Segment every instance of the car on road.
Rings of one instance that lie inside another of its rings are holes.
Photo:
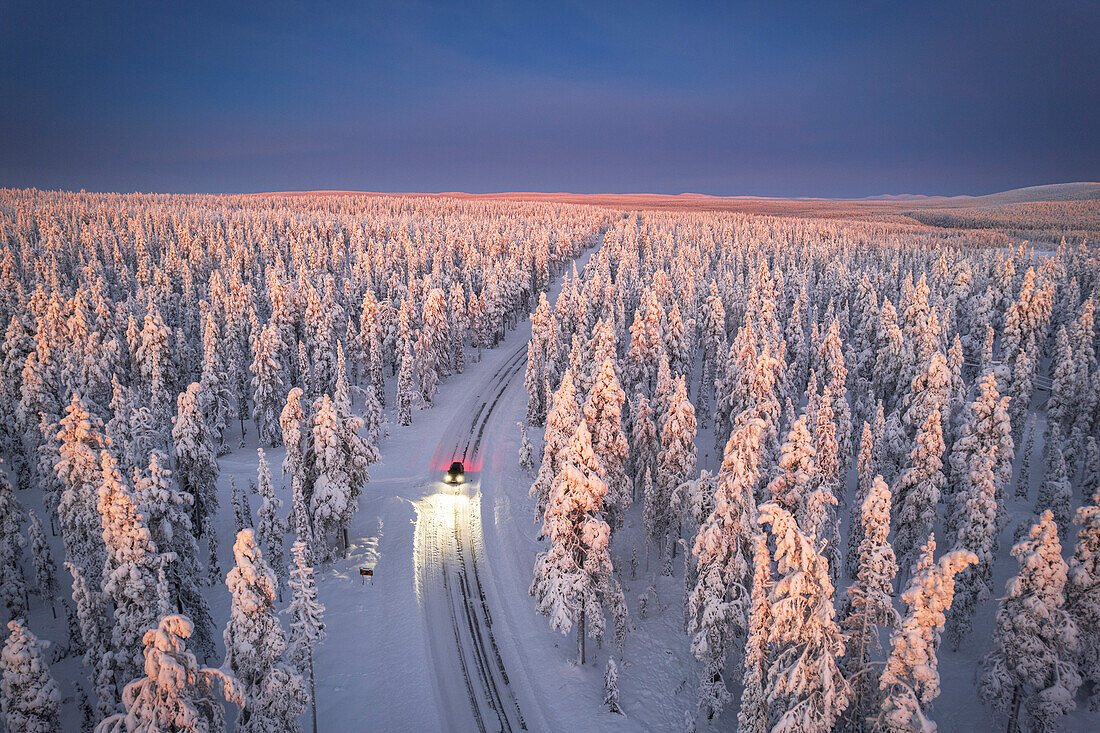
[[[456,461],[451,464],[444,477],[444,482],[448,483],[459,484],[464,482],[464,467],[462,461]]]

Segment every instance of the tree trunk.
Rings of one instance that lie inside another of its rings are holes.
[[[580,665],[585,665],[585,625],[586,619],[584,610],[582,606],[580,621],[578,627],[578,646]]]
[[[1018,715],[1021,702],[1022,701],[1021,686],[1018,684],[1014,690],[1011,706],[1010,704],[1010,714],[1007,729],[1007,733],[1016,733],[1018,730]]]
[[[317,709],[315,691],[315,679],[312,649],[310,649],[308,653],[309,680],[310,686],[311,711],[312,723],[312,733],[317,733]]]

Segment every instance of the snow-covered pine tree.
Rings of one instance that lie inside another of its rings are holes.
[[[632,503],[632,495],[626,474],[626,465],[628,457],[628,444],[622,428],[622,408],[626,395],[620,387],[616,376],[612,357],[608,356],[597,373],[592,389],[583,407],[583,415],[592,436],[593,447],[603,472],[603,478],[608,487],[607,504],[610,510],[612,526],[620,526],[622,516]]]
[[[309,498],[306,493],[308,484],[303,428],[306,418],[301,405],[302,389],[295,387],[288,392],[287,401],[279,418],[286,452],[282,466],[282,475],[290,474],[292,503],[291,516],[292,524],[298,539],[307,542],[311,542],[313,534],[308,510]]]
[[[815,550],[815,537],[802,532],[791,514],[776,504],[766,504],[760,507],[758,523],[769,525],[775,546],[774,559],[779,579],[771,589],[768,600],[771,622],[767,630],[768,654],[765,694],[774,731],[830,731],[849,703],[850,689],[837,663],[844,652],[844,637],[836,621],[833,600],[833,587],[826,559]]]
[[[658,456],[661,448],[659,436],[653,418],[653,412],[646,397],[639,393],[635,398],[631,411],[631,467],[635,498],[642,487],[642,481],[647,470],[654,476],[658,470]]]
[[[796,516],[804,516],[806,503],[817,479],[816,460],[816,452],[812,436],[807,426],[807,417],[804,413],[791,426],[786,439],[782,445],[776,475],[767,486],[766,491],[769,499]]]
[[[338,411],[343,414],[350,414],[352,404],[351,395],[351,388],[348,376],[347,366],[342,342],[336,342],[336,360],[334,388],[332,399]]]
[[[100,584],[104,554],[99,517],[96,510],[98,491],[102,478],[98,452],[106,444],[106,440],[96,429],[95,418],[89,414],[79,396],[74,392],[71,403],[66,407],[66,416],[62,418],[57,436],[60,443],[60,452],[55,467],[63,488],[57,508],[66,557],[82,569],[91,583],[98,588]]]
[[[203,415],[217,444],[219,455],[229,452],[225,439],[225,434],[235,414],[235,407],[229,379],[221,352],[220,337],[217,325],[212,314],[208,312],[205,319],[202,340],[203,354],[200,380],[201,394],[204,398]]]
[[[192,498],[189,494],[176,490],[171,480],[171,473],[163,466],[161,453],[155,451],[150,455],[148,471],[143,475],[135,470],[134,495],[143,510],[153,543],[161,553],[174,553],[175,559],[166,568],[174,606],[193,620],[194,638],[197,650],[204,660],[213,657],[215,651],[213,635],[213,621],[208,603],[202,591],[198,544],[195,538],[191,517]]]
[[[253,346],[254,358],[250,366],[252,374],[251,383],[253,399],[253,416],[261,443],[273,447],[280,443],[279,415],[284,402],[281,357],[282,341],[274,323],[269,323],[263,329]]]
[[[1074,424],[1076,416],[1076,404],[1078,400],[1078,390],[1077,367],[1067,331],[1064,325],[1059,327],[1056,338],[1055,352],[1052,358],[1051,374],[1052,380],[1051,394],[1047,406],[1047,418],[1050,423],[1057,424],[1063,433],[1068,433]]]
[[[303,541],[296,541],[292,546],[293,565],[288,583],[292,591],[292,600],[285,612],[291,615],[289,647],[287,657],[307,679],[309,686],[309,696],[314,733],[316,733],[316,700],[313,655],[314,647],[325,638],[325,626],[323,622],[324,606],[318,601],[313,569],[310,564],[308,546]]]
[[[880,475],[877,466],[873,431],[868,423],[864,421],[857,461],[857,486],[855,502],[852,508],[847,541],[847,552],[845,560],[845,570],[850,577],[856,577],[859,565],[859,548],[863,539],[862,507],[870,493],[876,475]]]
[[[973,552],[978,560],[961,572],[956,581],[955,601],[948,615],[950,625],[948,636],[954,649],[958,650],[961,641],[969,636],[972,628],[972,620],[977,604],[987,599],[992,591],[992,571],[998,548],[997,507],[996,446],[989,446],[986,451],[971,458],[971,470],[966,487],[959,490],[956,505],[956,516],[951,524],[956,535],[952,538],[956,547]]]
[[[369,480],[368,465],[378,460],[377,450],[366,443],[358,433],[362,426],[360,418],[340,416],[327,394],[322,396],[313,418],[311,449],[306,458],[313,481],[310,494],[310,508],[318,555],[323,560],[333,559],[337,549],[346,555],[349,545],[348,530],[357,505],[357,498],[363,487]]]
[[[238,535],[233,548],[236,565],[227,575],[226,583],[232,598],[229,620],[223,635],[226,649],[225,668],[231,671],[242,687],[243,707],[237,730],[253,732],[297,730],[297,719],[308,701],[304,680],[295,669],[282,660],[288,644],[275,611],[276,581],[273,573],[261,553],[251,529],[245,529]]]
[[[978,386],[978,393],[970,406],[968,419],[953,447],[950,456],[953,492],[949,497],[947,522],[949,540],[954,538],[954,521],[964,499],[958,494],[962,489],[971,485],[973,471],[980,461],[992,456],[998,515],[998,526],[1003,526],[1002,519],[1005,495],[1012,478],[1012,465],[1014,457],[1014,444],[1008,410],[1009,398],[1000,396],[997,390],[997,379],[992,371],[983,375]]]
[[[700,527],[693,546],[697,579],[687,601],[688,631],[692,636],[692,652],[703,667],[700,677],[698,709],[709,718],[719,713],[731,697],[722,676],[728,654],[747,628],[748,600],[744,594],[750,578],[750,543],[753,536],[754,488],[759,479],[761,459],[761,439],[766,424],[750,414],[739,417],[726,447],[721,470],[717,480],[714,508]]]
[[[1020,572],[1006,583],[1006,597],[1002,599],[997,615],[993,649],[984,661],[979,695],[983,702],[1008,719],[1010,732],[1016,728],[1020,704],[1026,708],[1029,731],[1055,731],[1063,715],[1075,707],[1074,699],[1080,680],[1075,661],[1078,648],[1078,631],[1075,621],[1065,610],[1065,590],[1068,568],[1062,557],[1057,528],[1051,511],[1046,510],[1024,540],[1013,547],[1012,554],[1018,561]]]
[[[1022,429],[1031,403],[1035,377],[1038,371],[1038,363],[1037,348],[1029,342],[1026,347],[1021,350],[1012,365],[1010,391],[1010,417],[1014,435],[1018,435]]]
[[[535,499],[536,521],[543,521],[552,483],[560,471],[561,455],[571,440],[582,417],[576,398],[572,369],[567,369],[557,390],[554,394],[552,405],[547,417],[543,441],[544,445],[542,461],[530,491],[530,496]]]
[[[1016,486],[1015,496],[1020,499],[1027,499],[1030,492],[1031,479],[1032,475],[1031,462],[1035,444],[1036,432],[1036,416],[1033,412],[1027,421],[1025,431],[1026,439],[1024,443],[1019,473]]]
[[[105,449],[101,454],[102,481],[99,490],[98,508],[106,554],[103,570],[103,593],[113,601],[115,622],[111,642],[111,664],[118,679],[133,679],[141,669],[141,640],[144,632],[156,624],[157,602],[156,586],[161,563],[176,558],[159,555],[153,542],[141,508],[119,474],[116,461]]]
[[[659,547],[663,547],[672,523],[671,500],[673,492],[694,473],[697,459],[695,446],[696,424],[694,408],[687,396],[684,376],[676,377],[674,391],[662,432],[662,449],[658,457],[658,467],[655,486],[655,497],[652,505],[655,511],[649,539]]]
[[[214,513],[218,506],[216,484],[219,471],[209,433],[201,412],[201,386],[197,383],[192,383],[177,398],[177,413],[172,430],[175,458],[175,471],[181,490],[191,495],[194,500],[193,526],[200,526],[200,535],[205,528],[203,520]]]
[[[1050,426],[1044,446],[1045,460],[1044,477],[1039,489],[1037,506],[1051,511],[1058,529],[1060,539],[1064,539],[1069,526],[1073,491],[1063,454],[1061,437],[1055,423]]]
[[[96,710],[101,718],[114,712],[117,702],[117,689],[112,675],[109,647],[110,623],[107,616],[103,594],[98,589],[90,586],[82,569],[74,563],[66,562],[65,566],[73,578],[73,590],[72,595],[75,606],[79,631],[84,652],[83,663],[88,670],[95,672],[95,688],[98,699]]]
[[[398,377],[397,396],[398,424],[404,426],[411,426],[412,416],[412,408],[415,397],[415,388],[413,378],[413,356],[409,344],[405,344],[400,360],[400,369]]]
[[[561,457],[561,467],[551,486],[542,532],[550,540],[550,547],[537,555],[530,593],[536,600],[538,612],[549,617],[551,628],[566,634],[576,625],[578,634],[578,661],[584,665],[586,635],[602,641],[605,624],[603,610],[605,606],[612,608],[623,605],[622,592],[614,576],[610,552],[610,527],[605,520],[607,487],[602,479],[586,423],[578,419],[578,426]]]
[[[1083,680],[1092,683],[1093,693],[1090,700],[1090,709],[1097,710],[1100,706],[1100,494],[1094,494],[1090,503],[1077,509],[1074,522],[1079,527],[1073,557],[1070,561],[1065,591],[1066,609],[1077,625],[1079,634],[1078,667]]]
[[[847,635],[843,669],[851,688],[851,704],[845,716],[852,727],[861,731],[877,705],[878,674],[877,667],[870,664],[869,653],[881,648],[880,628],[895,629],[901,620],[893,607],[893,581],[898,569],[893,549],[889,543],[891,495],[881,476],[875,476],[861,504],[861,530],[859,547],[850,547],[849,552],[857,558],[856,580],[848,589],[848,606],[841,625]]]
[[[243,529],[247,527],[252,528],[252,521],[250,507],[247,506],[247,494],[239,488],[234,476],[230,476],[230,485],[231,503],[233,507],[234,523],[234,534],[238,533]]]
[[[771,574],[771,560],[765,534],[758,534],[754,541],[754,572],[752,585],[748,632],[744,655],[744,671],[742,677],[741,706],[738,715],[738,731],[742,733],[766,733],[769,729],[769,703],[766,692],[768,665],[768,628],[774,621],[769,599],[773,582]]]
[[[908,466],[901,474],[893,491],[897,510],[896,523],[897,529],[894,543],[900,566],[903,570],[914,565],[921,551],[918,543],[931,533],[936,516],[936,508],[945,483],[941,457],[944,451],[941,420],[938,406],[933,406],[910,454]]]
[[[29,510],[30,523],[29,528],[29,533],[32,561],[34,566],[37,591],[44,604],[49,605],[55,619],[56,613],[55,602],[59,594],[59,589],[57,579],[57,567],[53,559],[43,525],[34,510]]]
[[[259,447],[258,452],[257,486],[261,501],[259,512],[260,521],[258,531],[260,542],[275,572],[277,581],[285,581],[284,540],[287,529],[287,522],[281,515],[282,502],[275,493],[270,468],[263,449]]]
[[[186,643],[194,631],[190,620],[181,615],[167,615],[143,635],[144,673],[125,686],[121,697],[126,711],[106,717],[95,729],[95,733],[127,733],[163,731],[222,733],[225,729],[223,704],[214,696],[216,690],[229,701],[239,706],[245,703],[243,691],[235,678],[228,672],[199,666],[194,654],[187,650]]]
[[[526,423],[521,422],[517,424],[520,429],[521,437],[521,443],[519,451],[519,464],[521,469],[530,477],[533,473],[534,468],[533,455],[533,448],[528,436]]]
[[[937,725],[926,716],[926,709],[940,693],[937,653],[940,636],[945,623],[945,612],[951,605],[954,594],[954,579],[957,573],[976,561],[976,555],[965,550],[954,550],[942,556],[938,562],[934,561],[935,539],[929,536],[902,596],[907,612],[891,639],[891,651],[879,681],[879,689],[883,699],[880,713],[872,725],[873,729],[901,733],[934,733]]]
[[[26,612],[26,580],[23,574],[21,562],[22,550],[26,543],[21,531],[21,523],[25,513],[23,508],[15,497],[14,491],[0,460],[0,601],[8,610],[10,619],[21,618]]]
[[[60,711],[60,690],[48,667],[45,651],[49,643],[40,641],[25,625],[20,618],[7,623],[8,635],[0,652],[0,707],[9,730],[13,733],[59,733],[62,729]]]
[[[604,683],[604,703],[607,707],[609,712],[614,714],[625,715],[619,703],[618,680],[618,672],[617,665],[613,656],[609,656],[605,670]]]

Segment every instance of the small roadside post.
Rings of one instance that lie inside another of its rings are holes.
[[[373,585],[373,577],[374,573],[372,568],[364,568],[360,568],[360,574],[363,580],[363,585],[367,584],[366,583],[366,578],[369,576],[371,580],[371,584]]]

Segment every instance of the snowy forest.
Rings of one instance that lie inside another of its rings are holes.
[[[3,189],[0,196],[0,619],[4,619],[0,704],[9,731],[259,731],[424,729],[391,712],[449,698],[438,645],[460,639],[430,614],[429,530],[478,533],[456,542],[464,590],[472,567],[488,646],[477,672],[465,675],[471,701],[488,694],[480,730],[881,731],[924,733],[986,726],[1035,732],[1100,728],[1100,383],[1095,316],[1100,290],[1096,200],[948,210],[857,209],[764,213],[434,196],[336,195],[122,195]],[[448,416],[471,425],[471,495],[444,492],[438,463]],[[463,414],[481,376],[500,389]],[[349,713],[340,702],[355,696],[386,712]]]

